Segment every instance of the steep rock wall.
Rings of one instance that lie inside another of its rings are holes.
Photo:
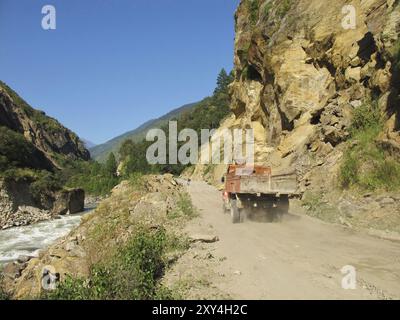
[[[255,135],[255,162],[270,165],[276,169],[295,168],[301,181],[315,167],[327,162],[338,163],[341,157],[341,145],[347,138],[353,112],[365,101],[376,99],[387,120],[385,130],[381,138],[395,150],[400,151],[399,117],[399,79],[396,55],[399,46],[400,8],[398,1],[369,0],[365,1],[353,1],[335,0],[328,3],[317,0],[242,0],[235,15],[236,30],[234,60],[235,68],[235,80],[231,86],[232,102],[232,116],[222,124],[220,128],[253,128]],[[355,9],[355,29],[345,29],[341,22],[347,15],[341,12],[346,5],[352,5]],[[211,179],[217,182],[224,170],[218,167]],[[204,166],[196,166],[195,175],[204,174]],[[338,167],[334,167],[330,176],[333,180]]]
[[[90,155],[77,135],[63,126],[56,120],[47,116],[42,112],[32,108],[4,83],[0,82],[0,126],[4,126],[23,135],[27,141],[31,142],[35,147],[57,166],[57,155],[74,160],[81,159],[86,160],[90,159]]]

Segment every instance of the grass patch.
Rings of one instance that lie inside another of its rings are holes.
[[[171,219],[176,219],[181,217],[188,218],[192,218],[196,216],[197,214],[196,210],[192,203],[190,196],[188,193],[181,193],[183,194],[179,194],[177,202],[176,209],[169,213],[168,216]]]
[[[352,138],[362,139],[368,141],[372,138],[376,137],[382,129],[384,120],[379,109],[378,105],[376,101],[365,101],[361,106],[354,110],[353,115],[350,131]]]
[[[269,15],[272,8],[272,2],[267,2],[269,3],[266,3],[263,10],[264,10],[264,15],[266,19]]]
[[[316,211],[321,207],[322,203],[322,196],[321,194],[313,193],[307,191],[304,195],[303,202],[303,206],[307,208],[310,211]]]
[[[247,4],[249,13],[249,18],[250,22],[253,27],[256,25],[259,17],[259,5],[258,0],[248,0]]]
[[[281,18],[282,18],[287,14],[290,9],[292,4],[292,0],[282,0],[282,2],[278,8],[277,13],[277,15]]]
[[[141,173],[135,172],[130,174],[128,180],[130,185],[139,191],[144,190],[144,184],[145,182],[143,178],[143,174]]]
[[[384,150],[379,147],[375,141],[379,134],[382,130],[384,121],[376,102],[367,102],[355,110],[350,130],[351,136],[350,142],[351,146],[346,150],[340,172],[340,183],[343,189],[356,188],[373,191],[378,190],[384,190],[388,191],[400,189],[400,163],[386,155]]]
[[[184,216],[188,217],[192,217],[194,216],[196,212],[191,200],[190,195],[187,193],[183,193],[179,195],[179,198],[177,204],[178,209],[182,212]]]
[[[302,204],[307,210],[307,214],[313,217],[329,222],[334,223],[338,221],[336,219],[338,215],[338,209],[329,204],[328,202],[323,200],[323,194],[318,192],[306,191],[303,197]]]

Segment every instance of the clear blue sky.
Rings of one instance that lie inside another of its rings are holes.
[[[151,118],[161,116],[176,107],[199,100],[213,91],[217,74],[222,67],[229,70],[233,67],[234,12],[240,0],[45,0],[0,0],[0,78],[20,94],[28,103],[54,117],[82,137],[99,144],[115,136],[132,129]],[[41,26],[42,15],[41,10],[45,4],[54,5],[57,11],[57,30],[44,31]]]

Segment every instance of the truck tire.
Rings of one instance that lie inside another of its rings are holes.
[[[284,195],[280,197],[279,206],[279,211],[283,214],[287,214],[289,211],[289,199],[288,195]]]
[[[232,199],[231,202],[231,215],[232,223],[236,224],[241,222],[240,214],[240,210],[237,206],[237,201],[236,199]]]
[[[275,214],[275,210],[273,202],[270,199],[265,201],[264,208],[266,222],[273,222],[274,220]]]
[[[288,213],[289,211],[289,199],[287,195],[282,195],[284,196],[280,196],[277,206],[276,210],[275,219],[276,222],[281,222],[284,215]]]

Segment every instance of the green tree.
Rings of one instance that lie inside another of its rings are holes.
[[[126,139],[122,144],[119,151],[120,161],[125,161],[127,157],[134,153],[135,149],[135,143],[130,139]]]
[[[117,171],[117,162],[115,156],[113,152],[112,151],[109,155],[107,160],[105,164],[105,169],[106,173],[108,173],[112,175],[115,175]]]
[[[224,68],[222,68],[217,78],[217,85],[214,91],[214,95],[223,92],[227,92],[228,85],[233,81],[233,73],[228,74]]]
[[[189,111],[181,113],[173,120],[178,122],[178,132],[185,128],[190,128],[196,131],[199,137],[201,136],[201,129],[215,129],[219,127],[221,120],[229,114],[230,97],[228,87],[234,78],[232,72],[228,73],[222,68],[217,78],[217,85],[212,96],[204,99]],[[124,164],[123,175],[127,177],[133,173],[170,173],[178,175],[188,166],[180,164],[164,164],[150,165],[146,158],[146,154],[147,148],[154,142],[149,142],[144,139],[135,143],[129,140],[125,141],[122,145],[119,151],[120,159]],[[168,123],[160,128],[164,131],[168,138],[169,132]],[[167,145],[166,149],[168,161],[169,157],[169,142],[167,139]],[[185,143],[181,141],[178,144],[178,149]]]

